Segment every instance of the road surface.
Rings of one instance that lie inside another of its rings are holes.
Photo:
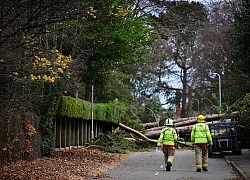
[[[175,160],[171,171],[165,171],[163,156],[163,152],[140,152],[132,153],[117,167],[107,172],[110,176],[110,178],[102,178],[98,180],[164,180],[211,180],[230,180],[237,179],[237,177],[230,166],[229,167],[227,163],[223,157],[217,157],[209,158],[209,163],[208,172],[196,172],[195,163],[195,156],[194,151],[188,150],[183,151],[177,150],[175,156]]]

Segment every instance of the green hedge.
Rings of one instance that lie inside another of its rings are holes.
[[[57,114],[59,116],[64,116],[77,118],[81,118],[87,120],[91,119],[91,103],[87,101],[70,97],[68,96],[63,96],[60,102],[60,103]],[[119,123],[120,117],[120,108],[116,99],[114,102],[110,103],[94,103],[93,114],[93,119],[101,121]]]

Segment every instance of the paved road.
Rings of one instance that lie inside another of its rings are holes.
[[[239,173],[243,180],[250,180],[250,149],[243,149],[242,155],[234,155],[231,153],[225,153],[225,158],[228,163]]]
[[[172,171],[169,172],[165,171],[163,156],[163,152],[138,152],[130,154],[124,161],[124,162],[117,167],[107,172],[110,176],[110,178],[100,178],[103,180],[161,180],[165,179],[172,180],[216,180],[214,179],[223,180],[229,180],[236,179],[236,174],[234,174],[231,167],[227,163],[224,158],[219,157],[215,158],[209,158],[209,172],[195,172],[196,168],[194,162],[194,151],[184,151],[176,150],[176,158],[173,166],[172,167]]]

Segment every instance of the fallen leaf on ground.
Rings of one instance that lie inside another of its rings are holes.
[[[26,161],[22,160],[1,165],[0,168],[0,179],[2,180],[6,179],[19,180],[27,179],[31,180],[34,179],[49,180],[53,179],[57,180],[83,180],[93,178],[98,178],[109,177],[106,171],[115,167],[121,163],[126,156],[125,154],[114,154],[103,152],[97,149],[83,148],[79,149],[75,149],[56,151],[49,157],[37,158],[30,161]]]

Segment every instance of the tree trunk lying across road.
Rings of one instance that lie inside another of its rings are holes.
[[[154,140],[150,139],[143,134],[138,131],[135,130],[121,123],[119,123],[118,126],[124,129],[129,132],[133,133],[137,135],[141,138],[147,142],[151,143],[152,144],[156,145],[157,141],[158,140]]]
[[[144,140],[144,141],[156,146],[157,144],[157,140],[153,139],[150,139],[138,131],[135,130],[121,123],[119,123],[118,126],[125,130],[129,132],[137,135],[143,140]],[[137,140],[134,138],[126,138],[127,140],[136,142]],[[191,146],[190,144],[186,143],[185,144],[182,142],[177,142],[177,143],[187,146]]]
[[[191,117],[187,118],[181,118],[174,120],[175,124],[176,127],[192,125],[196,123],[196,117]],[[160,126],[159,128],[158,122],[148,122],[150,123],[145,123],[141,125],[146,129],[153,130],[158,130],[163,128],[163,126]],[[225,114],[212,114],[214,115],[207,116],[206,121],[208,122],[217,120],[221,119],[224,115]]]
[[[158,139],[159,136],[161,131],[164,127],[164,126],[151,128],[152,129],[147,129],[145,135],[140,132],[133,129],[121,123],[119,123],[118,126],[126,130],[127,131],[137,135],[138,136],[145,141],[150,143],[156,145],[157,141],[157,140],[154,139]],[[181,129],[184,131],[189,128],[191,130],[192,125],[196,123],[196,117],[192,117],[188,118],[181,118],[176,120],[175,123],[176,130]],[[206,117],[206,122],[218,121],[219,120],[223,119],[223,118],[225,114],[217,114],[215,115],[211,115]],[[234,112],[230,114],[233,115],[240,113],[238,112]],[[155,122],[151,123],[151,124],[154,124],[155,126]],[[145,124],[150,124],[149,122]],[[144,127],[146,127],[145,125]]]
[[[180,119],[176,121],[175,120],[175,125],[176,127],[180,127],[192,125],[196,123],[197,122],[197,118],[196,117],[193,117],[189,118],[185,118],[184,117],[185,121],[180,120]],[[213,114],[215,115],[206,116],[206,117],[205,121],[208,122],[217,121],[222,119],[224,115],[225,114]]]
[[[188,129],[192,130],[191,129],[192,125],[193,125],[197,122],[197,118],[195,117],[192,117],[188,118],[182,118],[175,120],[175,126],[177,130],[180,129],[182,129],[184,131]],[[146,137],[154,139],[159,137],[161,130],[165,127],[163,126],[159,127],[153,128],[150,129],[147,129],[145,135]],[[212,115],[208,115],[205,120],[207,123],[210,122],[221,120],[222,120],[225,115],[226,114],[214,114]],[[240,112],[234,112],[230,114],[232,115],[236,115]]]
[[[194,117],[190,117],[192,118],[182,118],[186,120],[184,121],[178,118],[175,124],[176,129],[182,129],[184,131],[188,129],[188,128],[191,129],[192,125],[196,123],[197,119]],[[154,139],[159,137],[161,130],[166,126],[160,126],[162,127],[158,127],[149,129],[146,130],[145,136],[149,138],[153,138]],[[224,116],[222,115],[211,115],[206,117],[206,122],[216,121],[221,119]]]

